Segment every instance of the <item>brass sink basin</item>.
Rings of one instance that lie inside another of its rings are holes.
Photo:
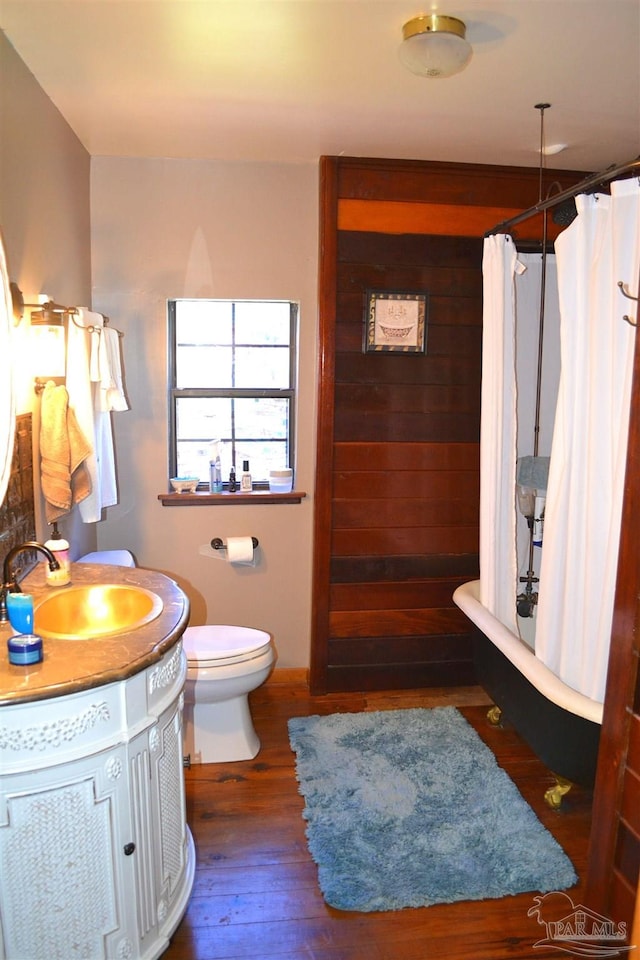
[[[89,639],[115,635],[132,631],[152,621],[161,613],[163,606],[162,600],[154,593],[138,586],[127,584],[99,584],[65,587],[40,602],[35,609],[35,632],[43,637],[57,639]]]

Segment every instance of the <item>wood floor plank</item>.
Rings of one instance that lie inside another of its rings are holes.
[[[192,898],[199,897],[270,891],[292,888],[310,887],[317,891],[317,873],[315,865],[306,855],[302,860],[285,863],[260,865],[249,868],[246,864],[235,866],[226,864],[218,870],[197,870],[193,891]]]
[[[544,803],[544,791],[555,779],[511,728],[490,726],[486,718],[487,695],[477,688],[361,693],[311,697],[304,683],[263,685],[252,698],[252,713],[263,746],[255,760],[238,763],[196,765],[185,771],[188,819],[195,840],[197,855],[196,878],[188,909],[164,956],[164,960],[446,960],[553,960],[559,953],[534,946],[545,931],[528,913],[534,894],[369,914],[336,911],[325,904],[317,883],[317,872],[306,845],[303,805],[295,775],[295,759],[288,742],[287,719],[293,716],[455,704],[483,738],[541,820],[571,857],[581,882],[567,893],[580,904],[586,867],[591,816],[591,793],[574,787],[558,813]]]

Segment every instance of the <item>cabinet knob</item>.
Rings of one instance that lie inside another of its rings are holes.
[[[125,844],[123,849],[125,856],[130,856],[134,853],[135,849],[135,843],[131,842]]]
[[[191,768],[191,756],[192,755],[188,754],[184,756],[183,757],[183,767],[189,769]]]

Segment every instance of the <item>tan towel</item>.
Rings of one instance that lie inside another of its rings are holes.
[[[42,395],[40,439],[42,493],[45,499],[46,522],[51,523],[68,513],[74,504],[83,501],[91,492],[91,481],[84,461],[92,452],[93,448],[81,431],[73,410],[68,404],[68,395],[65,385],[56,385],[51,381],[46,384]]]

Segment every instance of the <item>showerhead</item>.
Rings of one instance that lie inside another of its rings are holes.
[[[571,224],[577,215],[575,200],[571,198],[559,204],[554,210],[552,215],[552,219],[555,224],[561,226],[567,226]]]

